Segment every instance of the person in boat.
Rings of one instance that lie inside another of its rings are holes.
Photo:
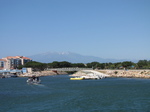
[[[31,77],[29,77],[27,81],[29,83],[40,83],[40,81],[39,77],[33,76]]]
[[[39,81],[39,77],[33,76],[28,78],[30,81],[35,81],[33,80]]]
[[[39,77],[36,77],[36,80],[39,81]]]
[[[36,80],[34,81],[39,81],[39,77],[33,76],[32,77],[33,81]]]
[[[34,76],[32,76],[32,79],[35,80],[37,78]]]

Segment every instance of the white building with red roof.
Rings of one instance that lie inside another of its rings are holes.
[[[23,65],[28,62],[32,61],[30,58],[22,56],[10,56],[0,59],[0,69],[15,69],[19,67],[21,65]]]

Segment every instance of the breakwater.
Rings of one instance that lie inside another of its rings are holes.
[[[46,76],[59,75],[67,74],[67,72],[61,71],[42,71],[38,72],[26,73],[19,75],[19,77],[27,77],[35,75],[36,76]]]
[[[111,76],[109,77],[120,77],[135,78],[150,78],[150,70],[97,70],[100,72],[106,74]]]
[[[105,74],[110,76],[111,77],[121,77],[136,78],[146,78],[150,79],[150,70],[95,70],[97,71]],[[40,72],[35,72],[23,74],[20,75],[20,77],[26,77],[34,75],[39,76],[44,76],[59,75],[68,74],[67,72],[63,71],[42,71]]]

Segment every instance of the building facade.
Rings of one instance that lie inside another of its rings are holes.
[[[28,62],[32,61],[30,58],[22,56],[10,56],[0,59],[0,69],[15,69],[19,67],[21,65],[23,65]]]
[[[0,70],[4,68],[4,65],[6,60],[2,59],[0,59]]]

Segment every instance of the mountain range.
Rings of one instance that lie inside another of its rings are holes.
[[[98,57],[92,56],[85,56],[80,54],[69,52],[46,52],[48,53],[43,53],[30,56],[27,57],[31,58],[34,61],[36,61],[44,63],[50,63],[54,61],[59,61],[57,62],[65,61],[73,63],[85,63],[96,62],[94,61],[102,63],[111,62],[113,63],[118,62],[129,61],[131,60],[119,59],[121,60],[117,59],[119,60],[115,59],[106,59]]]

